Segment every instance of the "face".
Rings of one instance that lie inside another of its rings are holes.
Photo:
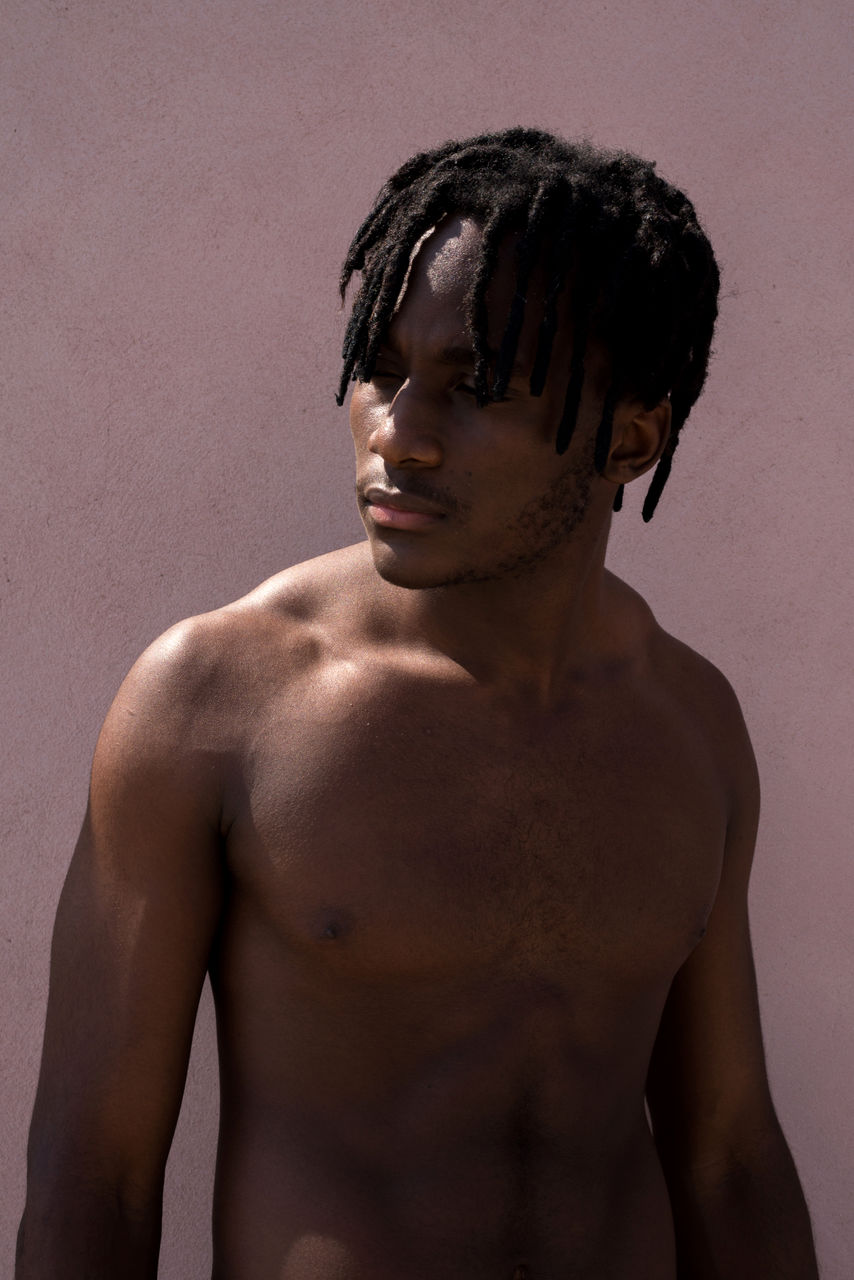
[[[433,232],[418,249],[370,382],[355,384],[349,413],[357,460],[357,496],[377,569],[385,579],[405,587],[433,587],[517,577],[552,559],[558,565],[570,542],[591,524],[591,498],[604,482],[593,472],[593,439],[602,401],[595,370],[587,377],[576,429],[567,453],[557,456],[554,443],[568,381],[570,339],[566,324],[559,326],[543,396],[533,397],[527,388],[535,356],[541,311],[535,287],[531,288],[513,373],[504,400],[478,408],[475,397],[473,356],[465,322],[465,299],[480,247],[481,231],[471,219],[454,219]],[[502,250],[488,297],[490,351],[498,350],[514,286],[513,245]]]

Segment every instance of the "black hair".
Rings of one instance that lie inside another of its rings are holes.
[[[650,521],[668,476],[681,429],[705,382],[717,307],[719,276],[713,250],[687,197],[655,172],[655,165],[627,152],[601,150],[586,142],[569,142],[539,130],[516,128],[448,143],[410,159],[389,178],[351,244],[339,278],[342,301],[354,271],[363,275],[345,335],[338,403],[342,405],[350,380],[369,381],[418,240],[442,219],[454,215],[473,217],[482,226],[482,244],[467,301],[467,322],[475,355],[475,387],[479,406],[504,395],[524,317],[528,277],[538,262],[546,272],[546,291],[530,388],[534,396],[543,392],[558,321],[558,297],[571,276],[573,339],[569,384],[555,442],[558,454],[566,451],[574,429],[585,375],[585,350],[591,335],[601,341],[611,360],[610,380],[595,443],[594,465],[600,473],[607,460],[614,410],[622,394],[636,394],[649,409],[669,395],[672,407],[671,432],[646,496],[642,519]],[[500,348],[491,367],[488,353],[486,296],[503,238],[517,232],[516,287]],[[620,485],[613,508],[619,510],[623,494]]]

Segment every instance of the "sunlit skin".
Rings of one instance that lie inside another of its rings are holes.
[[[454,588],[401,599],[396,606],[419,629],[447,628],[444,644],[471,644],[470,661],[504,681],[513,671],[526,693],[551,688],[563,660],[576,665],[587,641],[601,645],[602,597],[608,581],[602,571],[616,485],[630,481],[653,467],[666,442],[671,410],[666,402],[649,410],[629,395],[616,407],[613,448],[605,477],[594,474],[593,441],[608,378],[605,356],[593,343],[587,357],[587,387],[570,450],[558,456],[554,443],[568,381],[571,335],[567,323],[559,331],[543,396],[533,397],[528,388],[540,321],[538,278],[535,274],[512,377],[502,402],[476,406],[471,342],[464,325],[464,301],[481,231],[472,220],[455,218],[439,228],[419,254],[369,383],[355,383],[349,410],[357,462],[357,493],[376,568],[389,582],[412,588]],[[503,252],[503,268],[490,289],[490,347],[497,349],[512,294],[513,241]]]
[[[387,579],[411,587],[497,581],[506,589],[508,577],[527,578],[545,562],[550,576],[570,570],[606,530],[616,485],[593,478],[592,432],[601,410],[602,356],[594,347],[589,355],[591,393],[585,398],[579,427],[569,453],[559,457],[553,443],[567,385],[570,344],[567,327],[560,332],[543,396],[531,396],[528,385],[536,349],[540,312],[535,281],[512,377],[502,400],[480,408],[475,401],[472,347],[464,322],[464,301],[481,233],[473,221],[454,219],[436,232],[420,252],[369,382],[355,385],[349,410],[357,457],[357,490],[377,569]],[[491,346],[496,351],[510,300],[512,243],[506,246],[507,267],[490,290]],[[652,417],[649,447],[652,461],[666,438],[669,410],[663,405]],[[425,511],[401,511],[402,502],[383,503],[383,491],[419,498]],[[620,430],[641,406],[633,401],[619,407]],[[418,528],[431,532],[428,539],[405,536]],[[591,512],[586,506],[595,487]],[[371,503],[371,485],[379,491]]]
[[[745,900],[759,805],[755,766],[735,695],[714,667],[661,630],[643,600],[603,568],[614,492],[652,468],[668,437],[670,406],[622,398],[603,475],[592,469],[593,441],[609,370],[606,353],[592,346],[577,432],[564,457],[553,448],[572,344],[567,303],[543,397],[528,393],[541,297],[536,280],[506,401],[477,408],[462,306],[481,229],[469,219],[444,222],[421,245],[370,382],[354,386],[350,416],[366,542],[284,571],[232,606],[178,625],[142,656],[121,689],[97,744],[89,810],[58,911],[43,1065],[31,1136],[29,1197],[19,1244],[18,1280],[149,1279],[156,1274],[162,1176],[180,1103],[198,996],[208,971],[216,1004],[221,1076],[220,1133],[213,1220],[214,1280],[764,1280],[773,1235],[752,1225],[805,1220],[803,1204],[767,1090]],[[512,286],[513,241],[505,244],[489,299],[495,348]],[[801,1280],[815,1276],[806,1253],[790,1246],[773,1275]]]

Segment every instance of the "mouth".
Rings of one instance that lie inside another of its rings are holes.
[[[436,503],[413,494],[371,486],[360,496],[365,510],[375,524],[385,528],[409,530],[431,527],[445,519],[448,512]]]

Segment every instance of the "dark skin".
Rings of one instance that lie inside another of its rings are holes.
[[[805,1202],[767,1090],[745,900],[758,812],[756,768],[735,696],[717,670],[659,628],[643,600],[603,568],[614,491],[654,466],[668,437],[669,405],[622,399],[603,477],[590,464],[608,361],[594,350],[577,433],[563,458],[552,447],[571,338],[562,326],[543,398],[527,393],[537,322],[531,306],[506,402],[477,408],[461,308],[479,228],[453,219],[421,247],[371,382],[355,386],[351,410],[359,497],[369,541],[284,572],[235,605],[175,627],[138,661],[109,712],[95,755],[89,811],[58,908],[44,1054],[31,1136],[28,1199],[19,1242],[18,1280],[156,1276],[163,1172],[181,1099],[197,1002],[208,971],[216,1003],[223,1097],[214,1212],[214,1280],[771,1280],[816,1277]],[[489,299],[498,326],[510,288],[508,245]]]

